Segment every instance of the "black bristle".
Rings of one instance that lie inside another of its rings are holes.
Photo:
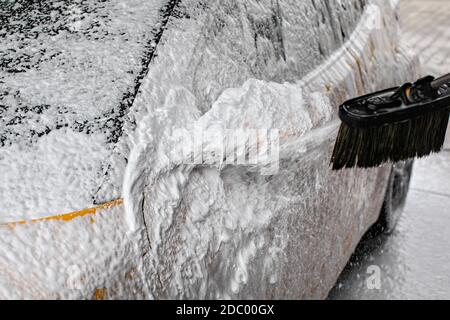
[[[444,141],[449,120],[450,111],[447,108],[439,111],[433,112],[405,121],[387,124],[378,127],[358,128],[351,127],[343,123],[341,124],[331,160],[333,170],[337,170],[356,166],[365,168],[378,166],[385,162],[396,162],[415,157],[422,157],[434,152],[439,152],[442,148]]]

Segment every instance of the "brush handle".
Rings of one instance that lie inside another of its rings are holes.
[[[433,89],[437,89],[441,87],[441,86],[450,82],[450,73],[433,80],[430,84]]]

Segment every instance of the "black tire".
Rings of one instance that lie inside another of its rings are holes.
[[[393,165],[387,188],[385,197],[378,221],[376,222],[371,231],[376,235],[384,233],[385,234],[389,234],[393,232],[398,221],[402,213],[405,204],[411,177],[413,165],[413,160],[408,160],[406,161],[399,162]]]

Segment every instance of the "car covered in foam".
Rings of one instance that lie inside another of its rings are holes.
[[[328,164],[338,128],[337,107],[348,98],[418,77],[418,63],[399,40],[395,1],[198,0],[54,1],[42,3],[23,1],[1,3],[0,134],[0,298],[214,298],[325,298],[364,233],[381,218],[390,229],[404,200],[411,163],[333,172]],[[219,152],[222,145],[233,144],[232,155]],[[202,132],[201,145],[185,137]]]

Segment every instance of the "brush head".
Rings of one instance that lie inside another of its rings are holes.
[[[401,87],[392,88],[350,100],[340,106],[339,115],[342,122],[335,145],[331,161],[333,170],[338,170],[343,168],[358,167],[366,168],[378,166],[385,162],[396,162],[415,157],[422,157],[434,152],[438,152],[442,149],[449,120],[450,100],[450,90],[436,91],[434,95],[422,95],[419,101],[413,102],[407,100],[406,93],[412,92],[413,84],[407,84]]]

